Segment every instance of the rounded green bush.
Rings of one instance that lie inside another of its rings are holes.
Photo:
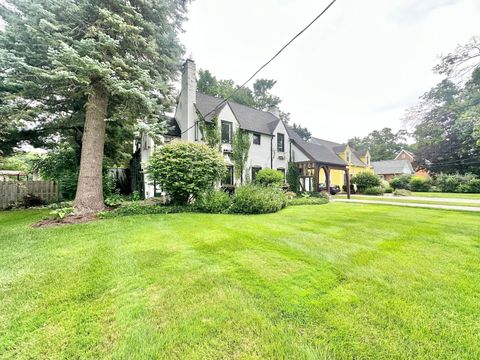
[[[159,148],[153,155],[147,169],[149,179],[158,183],[161,187],[171,198],[174,204],[187,204],[191,198],[195,198],[201,194],[213,188],[216,183],[220,181],[226,172],[226,168],[224,160],[219,151],[204,144],[197,143],[177,142],[173,142]]]
[[[267,187],[256,185],[245,185],[247,186],[242,186],[236,189],[235,194],[232,199],[232,204],[229,212],[239,214],[256,214],[273,213],[279,211],[287,205],[287,197],[283,191],[276,187]]]
[[[376,175],[372,173],[368,172],[362,172],[352,177],[351,182],[352,184],[356,184],[359,192],[362,193],[368,188],[377,187],[381,186],[381,179]]]
[[[280,172],[278,170],[272,169],[261,169],[257,174],[255,179],[255,183],[265,186],[280,186],[284,184],[284,175]]]
[[[411,192],[412,191],[422,192],[426,192],[430,191],[431,186],[431,182],[427,179],[426,179],[416,176],[411,177],[409,184]]]
[[[390,181],[390,186],[394,189],[409,189],[410,187],[410,181],[411,175],[403,175],[394,178],[391,180]]]

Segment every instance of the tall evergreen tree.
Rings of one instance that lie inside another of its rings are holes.
[[[139,120],[145,125],[158,131],[162,115],[172,102],[170,82],[177,75],[182,49],[177,36],[185,17],[187,0],[160,0],[156,1],[134,0],[35,0],[12,0],[8,3],[0,3],[0,14],[6,22],[5,30],[0,33],[0,101],[2,106],[1,117],[10,123],[59,124],[67,125],[80,119],[83,123],[83,130],[80,169],[75,204],[77,214],[89,214],[103,209],[102,174],[106,121],[115,121],[129,126]]]

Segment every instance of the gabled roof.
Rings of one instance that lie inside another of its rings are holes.
[[[228,101],[220,106],[213,114],[208,114],[215,108],[222,103],[223,99],[197,92],[196,97],[196,107],[202,116],[208,115],[205,120],[212,121],[220,112],[225,106],[229,105],[242,129],[263,134],[273,135],[274,131],[281,120],[270,112],[261,111],[253,108],[230,101]]]
[[[325,146],[329,148],[337,154],[344,152],[347,147],[347,144],[341,144],[326,140],[313,137],[309,140],[312,143]],[[352,153],[351,161],[353,165],[360,166],[368,166],[359,158],[363,155],[359,155],[357,151],[353,148],[350,146]]]
[[[300,150],[302,150],[309,157],[314,161],[326,164],[336,165],[344,167],[348,164],[336,154],[331,148],[326,146],[305,141],[297,134],[293,128],[287,126],[287,131],[290,138]]]
[[[412,174],[415,172],[411,164],[408,160],[387,160],[385,161],[372,162],[372,166],[374,167],[375,173],[380,175],[397,174]]]
[[[407,150],[403,149],[396,155],[395,160],[399,157],[402,152],[406,153],[408,155],[413,158],[415,158],[415,154],[414,154],[411,152]]]

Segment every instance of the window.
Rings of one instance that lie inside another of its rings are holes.
[[[251,173],[252,172],[251,180],[254,181],[258,172],[263,168],[260,167],[252,167]]]
[[[223,144],[231,144],[232,142],[232,124],[231,122],[223,121],[221,123],[221,139]]]
[[[370,165],[370,157],[368,156],[367,155],[366,160],[367,165]]]
[[[286,151],[285,150],[285,138],[284,134],[280,133],[278,133],[277,136],[277,151],[282,152]]]
[[[234,167],[232,166],[227,166],[227,172],[223,180],[222,181],[222,185],[234,185]]]
[[[262,144],[261,143],[261,135],[259,134],[254,133],[253,136],[253,144],[258,145]]]
[[[285,182],[285,169],[283,168],[278,168],[277,171],[279,171],[283,176]]]
[[[351,156],[350,152],[347,151],[346,154],[346,160],[349,164],[351,161]]]

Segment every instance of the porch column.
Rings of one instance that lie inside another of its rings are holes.
[[[328,167],[324,167],[325,177],[325,181],[327,192],[327,194],[331,195],[330,194],[331,181],[330,176],[330,168]]]
[[[351,198],[351,194],[350,179],[349,169],[347,167],[345,171],[346,175],[346,182],[347,194],[347,198],[349,199]]]
[[[314,192],[319,192],[319,176],[320,172],[319,171],[319,167],[318,163],[314,163],[314,179],[313,184],[314,188]]]

